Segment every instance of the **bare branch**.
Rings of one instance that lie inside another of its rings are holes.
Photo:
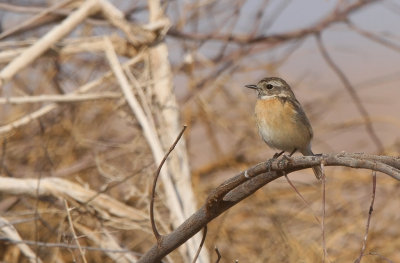
[[[90,207],[96,210],[99,215],[103,215],[110,219],[115,218],[113,219],[116,223],[118,218],[132,221],[127,224],[136,224],[133,222],[142,222],[147,218],[146,214],[135,208],[128,206],[121,202],[105,194],[98,194],[96,199],[91,200],[92,197],[97,194],[94,190],[85,188],[79,184],[55,177],[51,177],[41,178],[39,192],[37,186],[39,179],[0,177],[0,193],[7,194],[18,195],[22,194],[33,197],[54,196],[59,196],[69,200],[73,200],[79,203],[84,203],[91,199]],[[122,227],[124,223],[120,220],[116,226]],[[142,227],[142,225],[138,226],[136,227]]]
[[[87,263],[87,261],[83,251],[83,249],[82,249],[77,236],[75,230],[72,219],[70,212],[71,209],[69,208],[68,203],[64,198],[64,204],[66,211],[68,220],[72,234],[76,244],[78,247],[79,252],[84,263]]]
[[[374,200],[375,202],[376,186],[376,171],[373,171],[372,178],[372,190],[370,207],[369,209],[368,216],[365,233],[363,243],[360,254],[355,263],[360,263],[365,251],[367,243],[368,238],[368,234],[370,225],[371,218],[373,210]]]
[[[16,244],[24,244],[35,247],[56,248],[65,249],[69,250],[74,249],[79,250],[79,247],[77,245],[73,245],[64,243],[57,243],[45,242],[30,240],[21,240],[4,237],[0,237],[0,241],[7,243]],[[139,254],[128,249],[110,249],[98,247],[88,246],[81,246],[82,249],[89,251],[99,251],[107,253],[117,253],[121,254],[128,253]]]
[[[155,223],[154,216],[154,207],[155,191],[158,178],[161,170],[170,153],[171,153],[179,141],[187,127],[185,124],[173,144],[165,155],[160,164],[156,172],[154,180],[151,194],[150,211],[150,216],[152,228],[154,234],[157,240],[158,242],[161,236],[158,231]]]
[[[34,263],[36,262],[41,263],[42,261],[31,249],[27,244],[23,243],[20,235],[18,232],[10,222],[4,218],[0,216],[0,233],[2,233],[2,239],[13,240],[14,240],[17,245],[18,243],[18,247],[24,256],[28,258],[29,262]],[[36,244],[36,241],[32,242]]]
[[[36,119],[58,108],[59,105],[55,103],[50,104],[46,105],[37,110],[22,117],[12,122],[12,123],[0,126],[0,134],[4,133],[9,132],[14,129],[27,124]],[[90,82],[89,82],[75,90],[72,94],[80,94],[88,91],[98,86],[106,80],[112,76],[112,71],[109,71],[99,78]],[[132,65],[138,62],[142,56],[141,52],[140,54],[139,54],[123,64],[123,66],[127,66]]]
[[[129,22],[124,18],[124,14],[112,4],[106,0],[99,0],[98,2],[100,7],[103,14],[111,24],[120,29],[126,34],[126,38],[135,46],[139,46],[145,43],[149,43],[154,41],[157,36],[156,33],[145,29],[138,25]],[[158,24],[156,27],[161,28],[168,27],[168,21],[164,20],[163,23]]]
[[[70,0],[65,0],[60,2],[59,2],[52,6],[43,10],[38,14],[20,24],[19,24],[12,28],[8,30],[1,33],[0,35],[0,39],[2,39],[15,33],[21,31],[21,30],[32,26],[32,24],[36,22],[40,19],[49,14],[57,10],[58,9],[63,7],[67,5],[72,1]],[[4,8],[8,8],[6,7],[13,8],[17,11],[22,9],[22,7],[14,6],[9,5],[11,4],[4,4],[3,2],[2,7]],[[29,7],[30,8],[27,8],[31,10],[35,8]]]
[[[23,52],[3,69],[0,73],[0,88],[4,83],[4,81],[7,81],[13,77],[16,73],[29,64],[45,52],[48,48],[70,32],[83,20],[90,15],[98,11],[99,7],[97,0],[90,0],[85,2],[74,12],[59,25],[55,27],[44,36]]]
[[[121,93],[117,92],[98,92],[100,93],[84,94],[75,94],[75,93],[60,95],[54,95],[50,94],[46,95],[32,96],[0,98],[0,104],[19,104],[32,103],[55,102],[79,102],[91,100],[110,99],[117,99],[122,97]]]
[[[221,255],[218,248],[216,247],[215,246],[215,251],[217,255],[217,258],[216,263],[220,263],[219,262],[222,256]]]
[[[170,234],[164,236],[158,244],[153,246],[138,262],[142,263],[147,262],[158,262],[166,255],[178,247],[199,231],[212,220],[231,207],[235,205],[256,191],[263,186],[286,174],[303,169],[319,165],[323,162],[325,166],[340,166],[369,169],[382,172],[400,181],[400,170],[394,167],[375,160],[381,159],[389,163],[394,161],[400,166],[400,158],[384,156],[377,156],[358,154],[356,158],[353,154],[339,153],[341,154],[325,154],[317,156],[302,156],[302,157],[275,159],[262,163],[256,165],[228,180],[223,183],[210,194],[206,202],[201,208]]]
[[[323,257],[322,262],[324,263],[326,259],[327,254],[326,241],[325,232],[325,228],[326,208],[326,176],[323,165],[323,162],[321,162],[322,178],[321,176],[322,182],[322,218],[321,222],[322,236],[322,241]]]
[[[300,39],[309,35],[318,33],[335,23],[345,21],[350,14],[368,5],[381,0],[359,0],[349,5],[341,10],[337,8],[335,9],[328,15],[311,27],[306,28],[285,33],[266,36],[266,35],[255,37],[233,35],[199,34],[193,34],[182,32],[174,28],[169,30],[168,35],[174,37],[183,38],[186,40],[200,41],[209,40],[216,40],[226,42],[234,42],[240,44],[250,44],[261,43],[276,44],[290,40]]]
[[[400,46],[393,43],[381,37],[366,30],[361,29],[349,20],[346,21],[348,22],[346,22],[350,29],[351,29],[363,36],[373,41],[382,45],[395,51],[400,52]]]

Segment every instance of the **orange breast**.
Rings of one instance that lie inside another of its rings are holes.
[[[258,99],[256,104],[255,113],[256,119],[260,134],[265,142],[271,147],[290,152],[295,148],[299,150],[305,149],[309,146],[311,138],[310,132],[307,126],[309,124],[303,122],[296,117],[296,111],[292,103],[286,101],[282,101],[277,98],[272,98],[268,99]]]

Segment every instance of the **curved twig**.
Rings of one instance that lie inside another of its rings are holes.
[[[218,248],[216,247],[215,246],[215,251],[217,255],[217,258],[216,263],[220,263],[219,262],[222,257],[220,253]]]
[[[195,263],[199,255],[205,241],[207,233],[207,225],[206,225],[203,230],[203,235],[197,251],[193,260],[192,259],[192,263]]]
[[[150,209],[150,216],[151,224],[154,235],[158,241],[160,240],[161,236],[158,231],[155,223],[154,216],[154,207],[155,191],[158,178],[161,170],[166,160],[177,144],[182,136],[184,132],[187,127],[185,124],[173,144],[165,155],[157,169],[155,177],[153,183],[151,196]]]

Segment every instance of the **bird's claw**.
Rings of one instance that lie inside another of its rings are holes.
[[[272,167],[272,163],[275,158],[271,159],[269,159],[266,163],[267,172],[270,172]]]
[[[291,161],[294,159],[292,157],[284,154],[282,157],[282,159],[286,159],[287,161]]]

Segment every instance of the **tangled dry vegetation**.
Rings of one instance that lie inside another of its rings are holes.
[[[223,256],[232,260],[259,262],[297,262],[300,258],[304,262],[319,262],[322,257],[321,245],[322,241],[321,223],[316,217],[320,219],[322,214],[321,191],[320,185],[303,180],[294,184],[309,203],[308,206],[288,185],[286,180],[282,178],[260,190],[240,204],[227,211],[209,225],[207,243],[210,251],[216,246],[222,251]],[[329,168],[328,172],[325,225],[326,245],[328,249],[328,258],[333,259],[337,262],[353,262],[358,255],[362,244],[372,191],[370,172],[356,172],[345,169],[337,169]],[[366,255],[362,262],[397,262],[399,255],[395,248],[398,244],[396,237],[399,233],[395,225],[399,217],[397,200],[393,200],[390,196],[396,196],[399,189],[399,185],[393,184],[393,179],[378,176],[378,183],[372,221],[370,229]],[[361,183],[355,185],[354,179]]]
[[[203,203],[210,191],[228,177],[260,161],[266,160],[271,154],[257,136],[251,116],[253,101],[233,87],[241,75],[252,70],[232,62],[273,48],[290,38],[300,41],[309,34],[320,34],[313,29],[321,30],[361,7],[376,1],[358,1],[342,6],[308,31],[288,34],[280,38],[258,38],[255,31],[245,46],[243,38],[226,40],[220,47],[219,54],[212,59],[192,55],[210,38],[219,39],[217,31],[212,34],[184,34],[184,21],[169,21],[162,11],[175,5],[157,1],[134,1],[130,5],[103,0],[61,1],[50,7],[38,8],[1,4],[4,14],[20,14],[24,19],[11,16],[11,20],[25,21],[0,34],[1,89],[0,216],[0,261],[5,262],[134,262],[155,243],[149,216],[149,198],[155,170],[184,123],[188,125],[188,130],[172,154],[162,172],[156,194],[155,219],[161,233],[169,233]],[[321,185],[311,180],[310,171],[302,171],[290,177],[308,204],[302,200],[283,177],[265,187],[209,224],[208,235],[198,262],[216,261],[213,247],[217,246],[225,262],[318,262],[322,257],[321,206]],[[371,171],[327,167],[325,233],[328,262],[351,262],[358,257],[362,245],[372,192]],[[399,220],[400,184],[389,177],[378,174],[375,205],[363,262],[400,262],[400,229],[395,225]],[[188,262],[195,255],[200,236],[165,257],[167,262]],[[305,103],[313,123],[320,122],[326,103]],[[190,7],[199,10],[192,18],[207,11],[222,13],[219,4],[212,1],[204,6],[194,4]],[[291,47],[280,60],[264,66],[263,70],[276,71],[292,52]],[[168,48],[178,42],[185,47],[185,54],[170,54],[172,66],[168,59]],[[398,156],[400,147],[395,141],[383,148],[390,155]],[[379,149],[374,130],[369,130],[370,143]],[[237,15],[243,1],[234,1],[232,13]],[[370,124],[367,116],[362,116],[361,126]],[[250,44],[265,43],[250,50]],[[236,24],[238,17],[231,16]],[[182,60],[173,62],[176,56]]]

